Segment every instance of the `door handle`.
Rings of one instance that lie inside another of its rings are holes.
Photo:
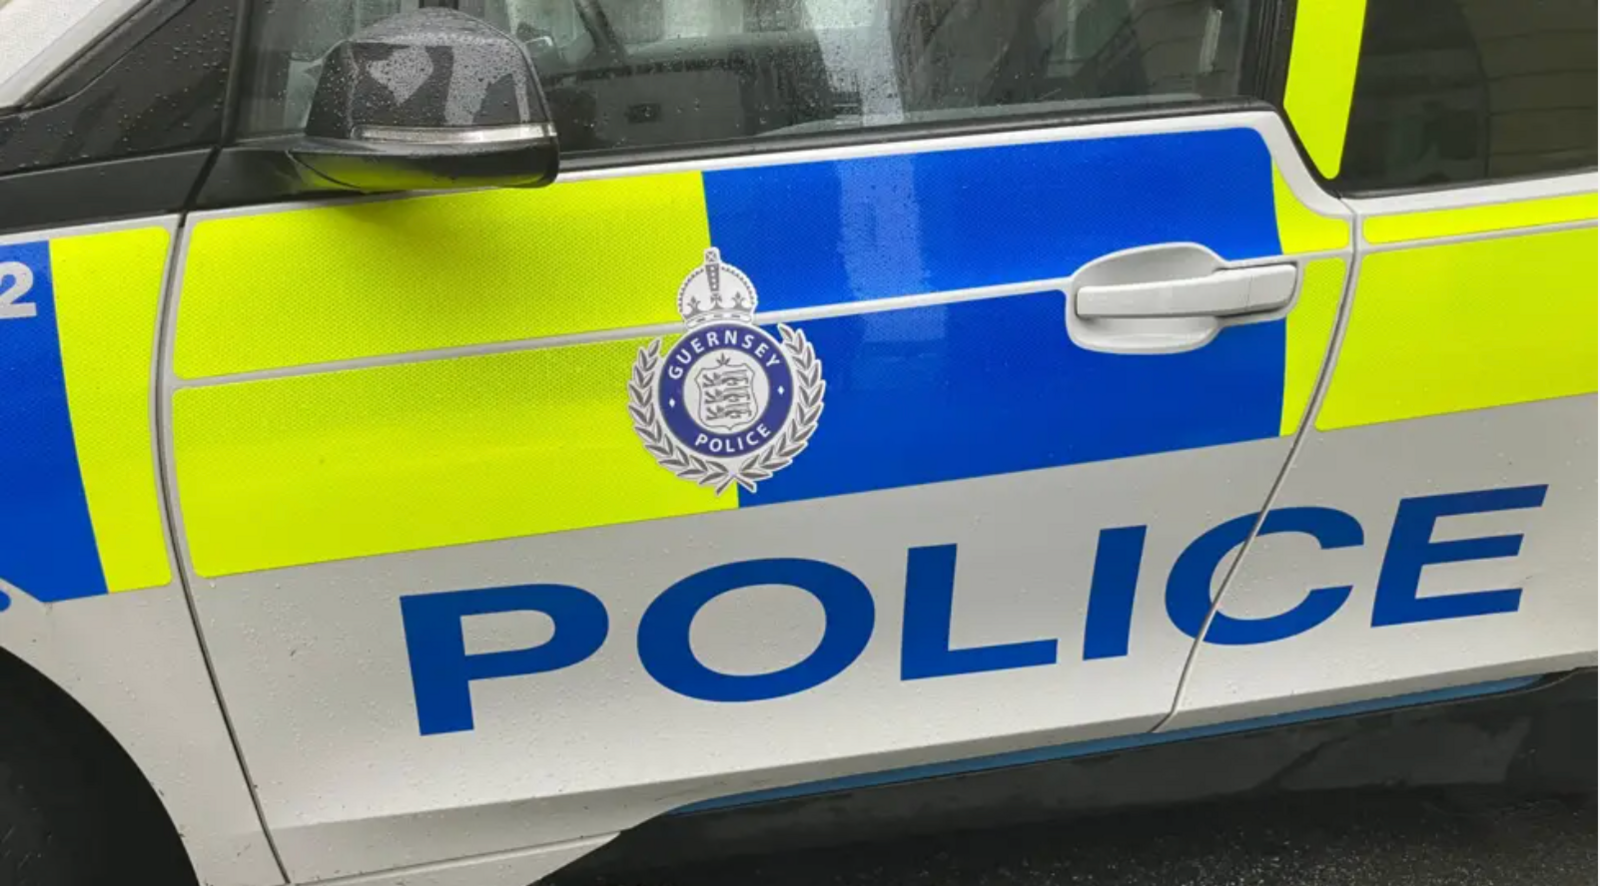
[[[1087,350],[1121,354],[1152,354],[1175,353],[1205,346],[1227,326],[1268,321],[1284,316],[1292,306],[1301,282],[1299,265],[1292,262],[1235,267],[1202,244],[1173,241],[1110,253],[1086,264],[1067,281],[1065,318],[1068,335],[1075,344]]]
[[[1216,271],[1207,275],[1182,279],[1105,285],[1086,285],[1077,291],[1076,312],[1085,319],[1187,318],[1218,317],[1257,312],[1269,312],[1286,306],[1293,298],[1298,274],[1293,264]]]

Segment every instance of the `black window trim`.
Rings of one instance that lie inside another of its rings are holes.
[[[23,171],[0,176],[0,205],[7,208],[0,220],[0,235],[37,230],[52,230],[141,217],[182,213],[216,151],[212,146],[47,169]]]

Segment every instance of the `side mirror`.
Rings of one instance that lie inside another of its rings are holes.
[[[424,8],[386,18],[338,43],[324,59],[304,135],[288,148],[310,186],[321,188],[367,191],[454,189],[494,186],[536,187],[553,182],[559,165],[558,143],[546,100],[533,66],[516,40],[470,15],[443,8]]]

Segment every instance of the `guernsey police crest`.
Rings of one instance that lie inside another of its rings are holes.
[[[704,264],[687,275],[678,292],[678,308],[688,329],[664,355],[660,338],[639,350],[629,384],[629,408],[637,435],[657,462],[681,478],[722,492],[735,483],[750,491],[790,463],[806,448],[822,413],[825,388],[820,362],[803,332],[778,324],[779,341],[753,323],[757,302],[756,289],[743,271],[722,261],[717,248],[706,250]]]

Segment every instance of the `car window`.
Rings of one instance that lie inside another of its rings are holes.
[[[532,57],[551,103],[563,149],[567,152],[715,143],[785,132],[858,129],[899,123],[1238,96],[1253,0],[461,0],[458,7],[517,37]],[[428,0],[270,0],[256,4],[249,39],[242,137],[289,133],[303,127],[323,55],[345,35]]]
[[[0,0],[0,110],[21,105],[35,90],[98,38],[140,5],[141,0],[79,0],[69,3],[52,0]]]
[[[1350,119],[1339,184],[1357,190],[1416,187],[1586,169],[1596,165],[1596,3],[1592,0],[1369,0]]]
[[[208,150],[221,142],[225,103],[229,92],[237,0],[189,0],[185,3],[142,3],[112,29],[86,35],[77,28],[92,25],[115,7],[101,3],[60,38],[73,46],[70,64],[55,71],[18,107],[0,111],[0,176],[87,164]],[[39,221],[78,214],[84,205],[103,206],[115,215],[128,214],[130,206],[170,208],[181,205],[189,186],[176,184],[175,169],[188,169],[188,163],[176,161],[164,167],[167,177],[148,180],[116,176],[114,184],[97,183],[89,196],[49,200],[50,207],[16,196],[0,203],[0,230],[18,224],[23,216]],[[63,184],[50,185],[49,194],[61,195]],[[0,14],[0,35],[11,20]],[[8,34],[0,42],[0,55],[11,42]],[[170,200],[174,187],[181,196]]]

